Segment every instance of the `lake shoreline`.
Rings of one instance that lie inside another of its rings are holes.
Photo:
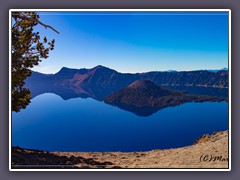
[[[48,169],[65,168],[115,168],[228,168],[228,130],[214,133],[211,135],[204,135],[200,138],[192,145],[184,147],[160,150],[155,150],[140,152],[50,152],[38,150],[33,150],[16,147],[12,147],[12,168],[24,168]]]

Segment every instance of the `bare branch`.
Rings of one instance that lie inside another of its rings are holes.
[[[36,22],[45,27],[46,29],[49,28],[56,32],[58,34],[60,34],[58,31],[49,25],[47,25],[36,19],[29,18],[25,16],[18,16],[20,17],[18,18],[25,19]]]

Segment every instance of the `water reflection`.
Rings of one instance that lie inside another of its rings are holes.
[[[122,151],[126,152],[137,151],[147,151],[155,149],[162,149],[186,146],[193,144],[195,140],[203,134],[209,134],[215,131],[220,131],[228,129],[228,104],[225,102],[215,103],[217,102],[191,103],[187,103],[180,106],[163,109],[147,117],[137,116],[129,112],[90,98],[85,99],[81,98],[73,98],[68,100],[64,100],[55,94],[47,93],[32,99],[32,103],[25,109],[18,113],[13,113],[12,120],[12,142],[13,146],[19,146],[24,148],[45,150],[52,151],[103,151]]]
[[[31,95],[32,99],[42,94],[47,93],[53,93],[59,96],[64,100],[81,97],[82,98],[91,98],[101,102],[108,95],[115,91],[114,89],[108,88],[94,87],[82,88],[80,87],[76,89],[72,88],[63,88],[52,85],[46,84],[42,84],[40,85],[34,84],[34,86],[29,86],[31,93]],[[184,91],[186,93],[196,95],[204,95],[222,97],[227,99],[228,97],[228,89],[226,88],[213,88],[199,87],[167,86],[167,88],[172,89]],[[128,105],[118,104],[119,105],[115,105],[121,109],[131,112],[139,116],[141,116],[146,117],[151,115],[163,108],[139,108],[132,106]]]

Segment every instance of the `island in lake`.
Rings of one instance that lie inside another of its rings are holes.
[[[115,92],[108,96],[104,100],[105,102],[119,107],[126,110],[133,112],[138,115],[143,116],[148,116],[158,110],[166,107],[175,106],[188,102],[218,102],[226,100],[225,98],[215,96],[199,95],[192,95],[188,94],[184,91],[173,90],[158,85],[149,80],[137,80],[126,87]]]

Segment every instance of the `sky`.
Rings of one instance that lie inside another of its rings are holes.
[[[57,73],[62,67],[66,67],[78,69],[83,68],[92,68],[98,65],[102,65],[121,72],[126,73],[173,70],[185,71],[204,69],[220,69],[228,66],[228,12],[39,12],[40,17],[40,21],[55,28],[60,34],[56,33],[50,29],[46,29],[39,25],[34,29],[40,32],[42,37],[47,36],[48,40],[55,39],[55,49],[49,53],[49,58],[44,60],[37,66],[32,69],[35,71],[46,73]]]

